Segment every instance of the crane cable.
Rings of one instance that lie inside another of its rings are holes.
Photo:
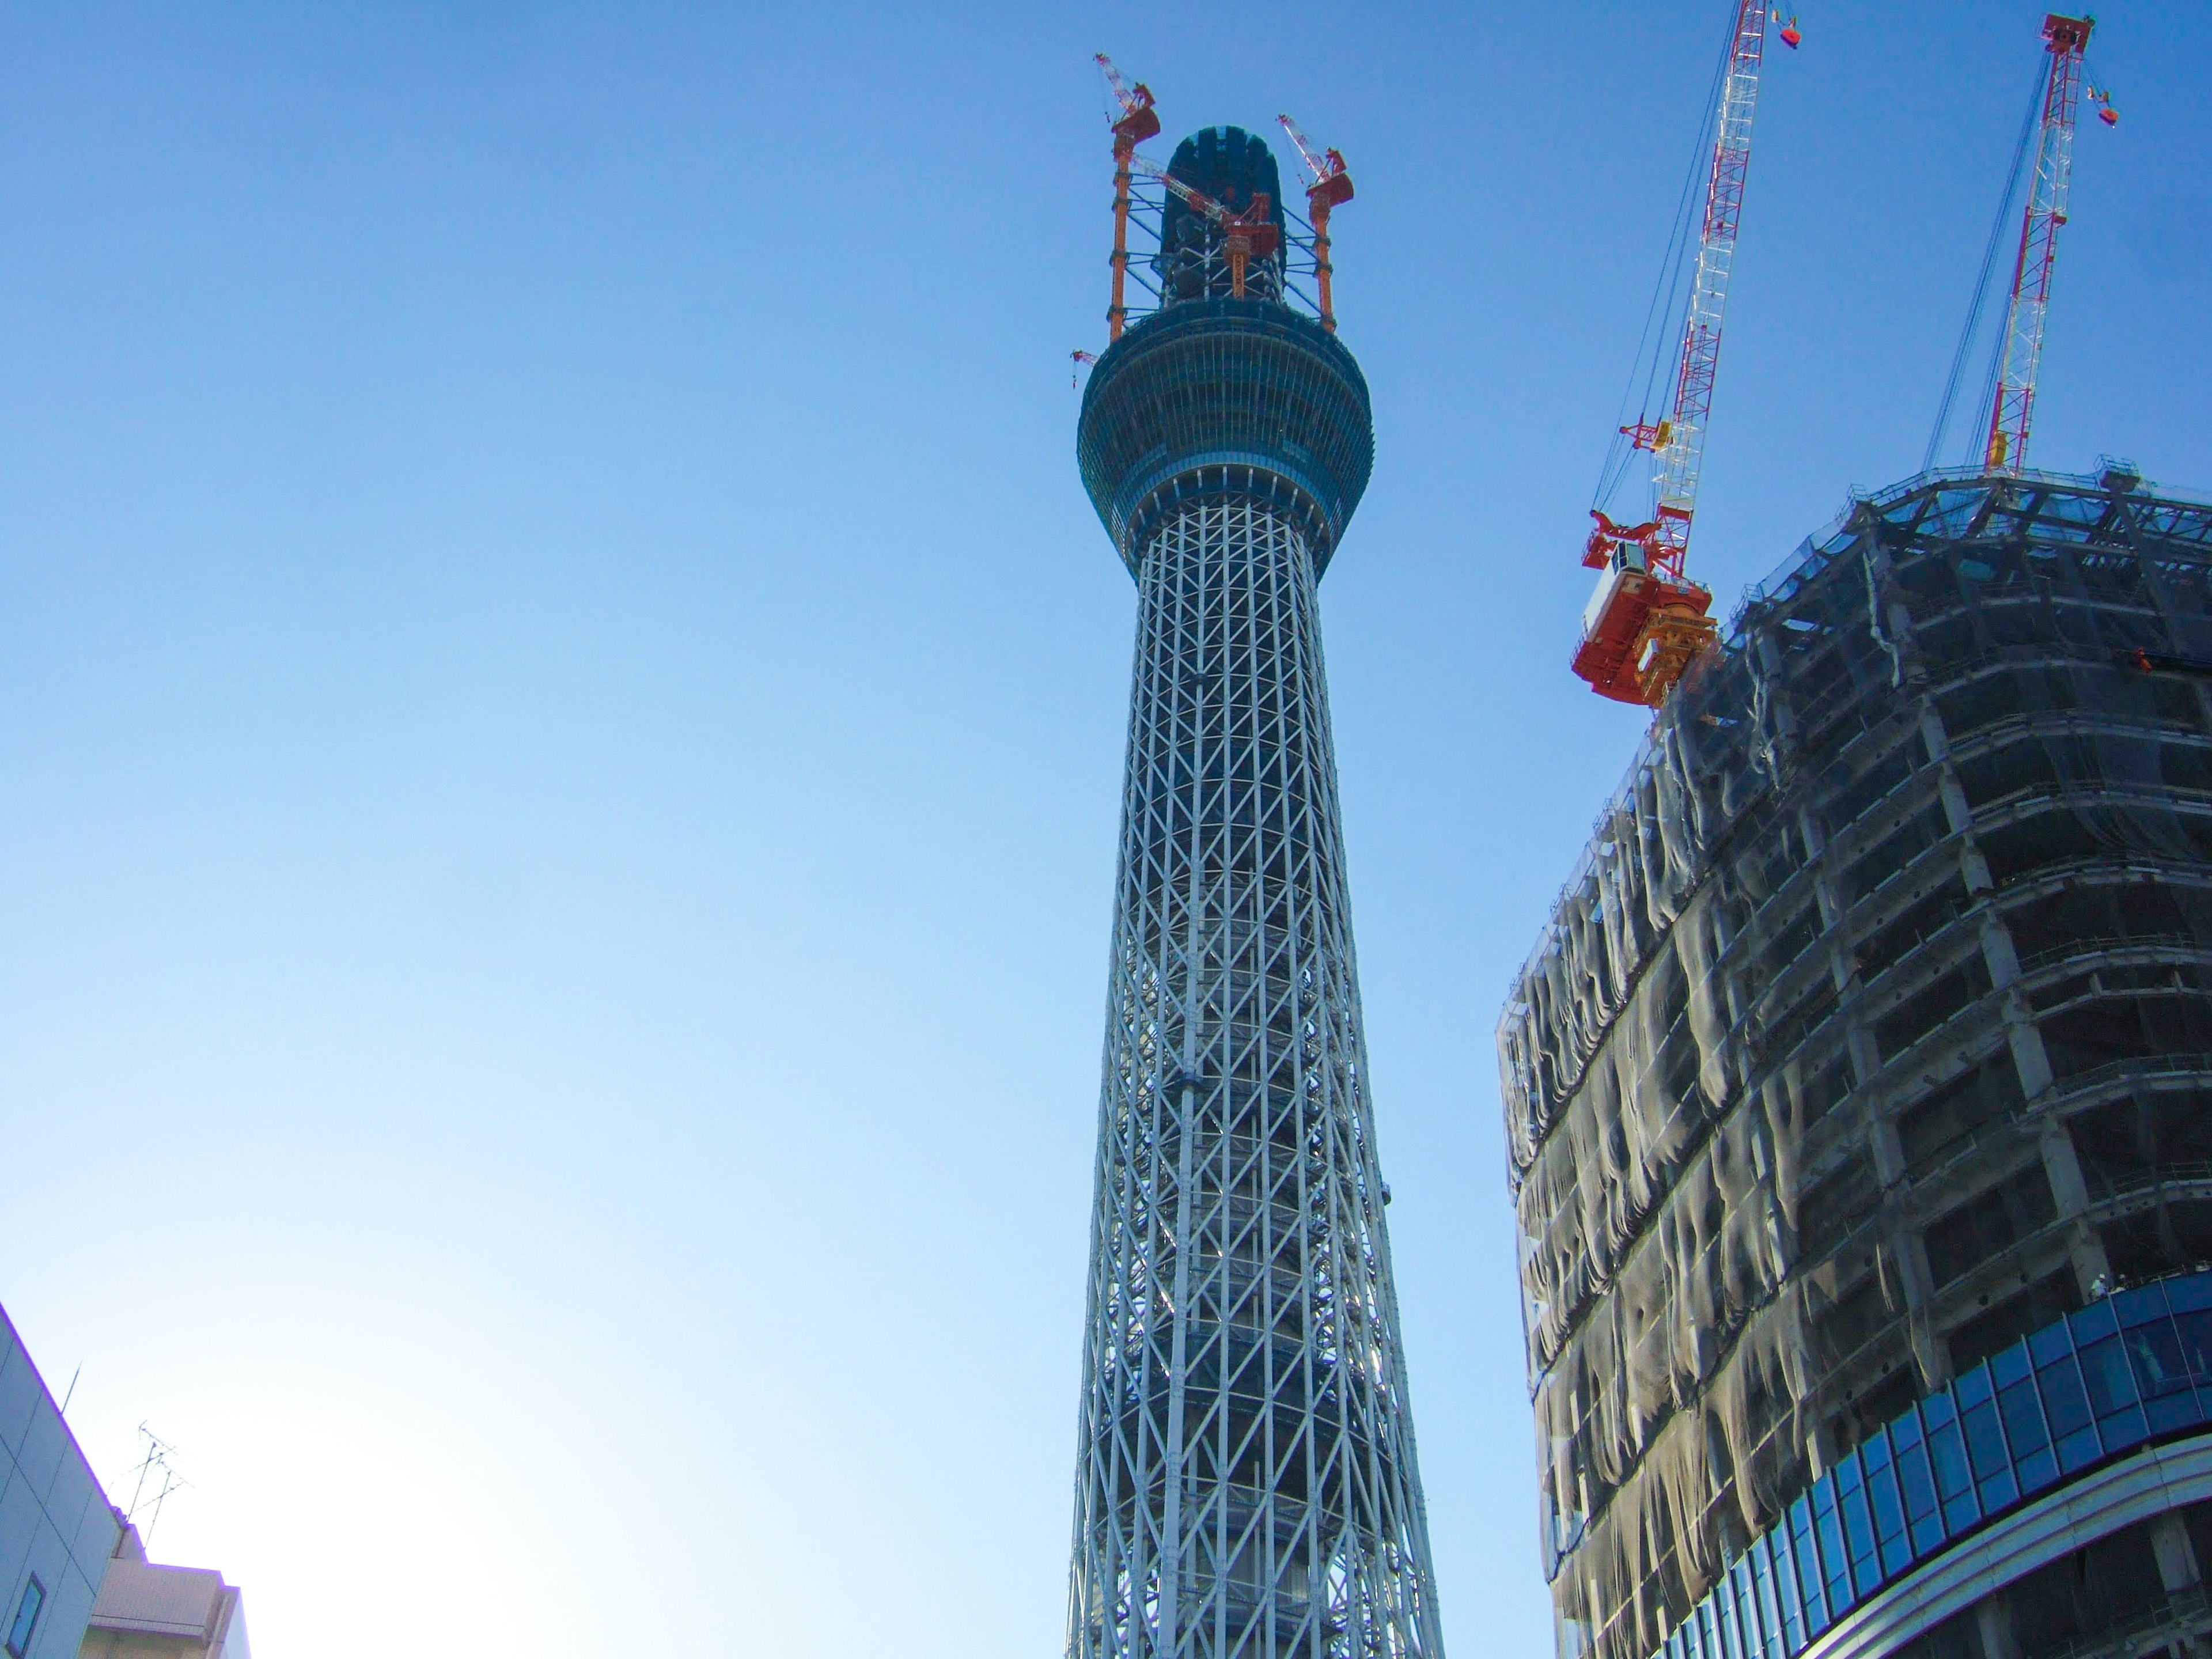
[[[1956,347],[1922,464],[1923,471],[1935,468],[1951,417],[1963,370],[1982,324],[1997,261],[2005,244],[2031,141],[2039,127],[2048,70],[2039,63],[2007,179],[1990,232],[1967,315]],[[1994,353],[1986,380],[1977,431],[1987,427],[1996,375]],[[1995,348],[2002,350],[2002,337]]]
[[[1719,115],[1720,94],[1732,58],[1735,30],[1732,20],[1705,99],[1705,116],[1696,137],[1676,207],[1669,240],[1624,388],[1615,428],[1648,412],[1661,375],[1668,366],[1668,343],[1678,335],[1677,319],[1688,304],[1689,291],[1681,276],[1692,245],[1692,222],[1698,215],[1697,188],[1711,172],[1714,129]],[[1638,452],[1626,437],[1617,431],[1605,454],[1592,504],[1600,507],[1610,501]],[[1644,382],[1639,400],[1636,391],[1639,370]]]

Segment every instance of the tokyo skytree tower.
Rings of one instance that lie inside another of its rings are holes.
[[[1119,333],[1095,365],[1082,405],[1078,446],[1084,483],[1139,591],[1098,1146],[1067,1644],[1068,1659],[1443,1659],[1389,1259],[1360,1018],[1316,589],[1370,474],[1373,442],[1367,386],[1328,315],[1296,310],[1276,162],[1261,139],[1224,127],[1199,132],[1176,150],[1161,204],[1158,308]],[[1291,243],[1326,272],[1326,205],[1314,199],[1322,235]],[[1132,144],[1119,145],[1125,201]]]

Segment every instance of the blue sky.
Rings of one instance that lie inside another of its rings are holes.
[[[1066,352],[1103,343],[1109,173],[1094,50],[1157,90],[1168,133],[1291,112],[1349,157],[1360,193],[1337,219],[1338,307],[1377,408],[1376,481],[1322,592],[1382,1150],[1447,1638],[1463,1654],[1547,1644],[1492,1039],[1497,1007],[1641,726],[1569,677],[1586,511],[1727,15],[1697,4],[1238,9],[140,6],[0,10],[0,1294],[44,1365],[112,1489],[143,1419],[182,1448],[154,1552],[241,1583],[263,1656],[696,1651],[1034,1656],[1060,1643],[1105,949],[1134,597],[1077,483]],[[1844,504],[1917,468],[2035,62],[2038,5],[1817,9],[1767,75],[1692,569],[1729,597]],[[2211,14],[2138,3],[2106,12],[2090,55],[2125,118],[2081,134],[2033,459],[2069,471],[2118,453],[2169,484],[2210,484]]]

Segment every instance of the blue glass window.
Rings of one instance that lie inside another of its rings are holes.
[[[2212,1380],[2212,1310],[2197,1310],[2178,1312],[2175,1318],[2186,1370],[2201,1385]]]
[[[1998,1392],[1998,1408],[2022,1493],[2033,1492],[2050,1484],[2057,1477],[2057,1461],[2032,1373],[2024,1373],[2020,1381],[2006,1382]]]
[[[2115,1451],[2142,1440],[2148,1433],[2147,1423],[2137,1399],[2132,1374],[2121,1340],[2115,1334],[2077,1346],[2084,1380],[2106,1451]]]
[[[2063,1320],[2034,1333],[2027,1340],[2033,1363],[2039,1368],[2071,1353],[2072,1346],[2068,1322]]]
[[[1821,1577],[1819,1552],[1814,1540],[1813,1508],[1808,1498],[1800,1498],[1790,1507],[1789,1522],[1798,1583],[1803,1600],[1808,1637],[1817,1637],[1830,1623]]]
[[[46,1597],[46,1590],[40,1580],[33,1574],[28,1579],[19,1601],[5,1644],[9,1659],[21,1659],[28,1652]]]
[[[1982,1510],[1987,1513],[2013,1501],[2018,1493],[1997,1413],[1988,1367],[1984,1364],[1960,1378],[1954,1388],[1960,1406],[1966,1443]]]
[[[1882,1577],[1886,1580],[1899,1574],[1910,1564],[1911,1551],[1906,1532],[1905,1510],[1888,1436],[1878,1429],[1861,1450],[1867,1467],[1867,1481]]]
[[[2092,1424],[2093,1416],[2077,1366],[2070,1352],[2042,1367],[2038,1373],[2039,1389],[2053,1436],[2060,1441]]]
[[[2075,1345],[2077,1350],[2085,1347],[2100,1338],[2116,1334],[2118,1328],[2116,1313],[2112,1301],[2108,1299],[2094,1303],[2070,1316]]]
[[[1944,1528],[1928,1453],[1922,1438],[1917,1408],[1892,1430],[1896,1447],[1896,1463],[1914,1556],[1927,1554],[1943,1540]]]
[[[2170,1309],[2178,1316],[2186,1311],[2212,1309],[2212,1278],[2199,1274],[2166,1282],[2165,1287]]]
[[[1856,1451],[1843,1461],[1837,1471],[1838,1508],[1841,1514],[1852,1578],[1857,1597],[1865,1597],[1882,1581],[1870,1509],[1859,1454]]]
[[[1794,1557],[1792,1529],[1788,1524],[1774,1528],[1767,1535],[1773,1555],[1773,1575],[1779,1607],[1785,1652],[1794,1653],[1806,1645],[1811,1638],[1805,1623],[1798,1574]]]
[[[2038,1374],[2039,1390],[2063,1471],[2071,1474],[2102,1455],[2102,1446],[2096,1431],[2087,1395],[2075,1357],[2069,1352],[2041,1367]]]
[[[1770,1659],[1786,1659],[1788,1650],[1784,1642],[1783,1627],[1766,1540],[1763,1537],[1753,1542],[1749,1555],[1759,1611],[1763,1650]]]
[[[2123,1340],[2152,1433],[2175,1428],[2193,1421],[2198,1412],[2183,1359],[2180,1336],[2171,1319],[2161,1316],[2124,1328]]]
[[[1737,1611],[1730,1584],[1730,1575],[1725,1571],[1714,1593],[1709,1599],[1715,1610],[1720,1653],[1727,1659],[1752,1659],[1737,1630]]]
[[[1993,1394],[1993,1386],[1989,1375],[1988,1366],[1984,1362],[1954,1380],[1951,1391],[1960,1410],[1990,1399]]]
[[[2118,1293],[2110,1299],[2116,1318],[2123,1330],[2165,1316],[2167,1309],[2162,1286],[2154,1284]]]
[[[1816,1533],[1823,1569],[1823,1589],[1826,1613],[1830,1620],[1840,1617],[1856,1601],[1850,1584],[1848,1554],[1844,1547],[1841,1522],[1837,1507],[1837,1477],[1832,1474],[1815,1486],[1814,1498]]]
[[[1736,1560],[1727,1577],[1727,1592],[1735,1607],[1738,1638],[1746,1659],[1759,1659],[1763,1650],[1763,1632],[1751,1579],[1751,1565],[1747,1555]]]
[[[1933,1396],[1923,1408],[1928,1425],[1928,1447],[1948,1532],[1956,1534],[1979,1521],[1982,1511],[1974,1494],[1962,1431],[1955,1418],[1955,1405],[1949,1394]]]

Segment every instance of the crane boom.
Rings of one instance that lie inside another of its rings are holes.
[[[1712,595],[1685,574],[1685,561],[1696,506],[1729,283],[1743,205],[1768,16],[1765,0],[1738,0],[1717,111],[1697,265],[1685,320],[1670,415],[1621,429],[1636,448],[1652,451],[1657,459],[1656,510],[1650,520],[1623,527],[1596,508],[1583,562],[1604,572],[1584,614],[1583,636],[1572,660],[1573,671],[1602,696],[1656,707],[1718,629],[1707,613]]]
[[[2051,58],[2036,161],[2022,230],[1992,407],[1984,462],[1989,471],[2019,472],[2025,460],[2055,261],[2057,231],[2066,221],[2074,137],[2082,80],[2084,52],[2094,20],[2050,14],[2042,30]]]
[[[1668,434],[1658,447],[1658,530],[1653,563],[1680,578],[1697,497],[1720,348],[1723,318],[1744,199],[1768,9],[1753,0],[1740,0],[1729,68],[1723,84],[1698,258],[1686,323]]]

